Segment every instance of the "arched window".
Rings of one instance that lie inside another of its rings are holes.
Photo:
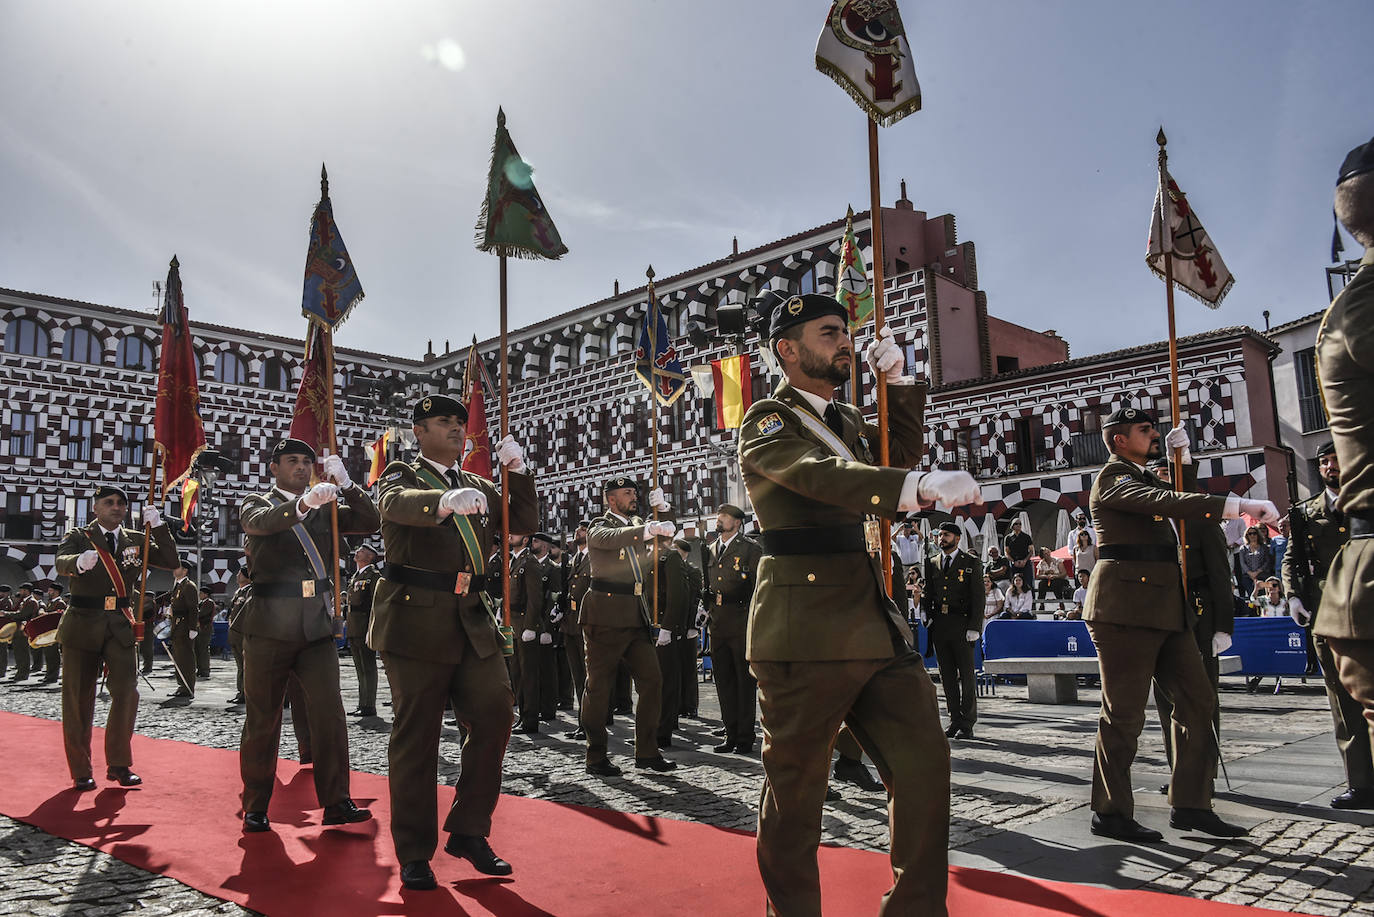
[[[246,367],[244,361],[235,353],[226,351],[220,354],[216,360],[214,372],[216,381],[232,384],[243,384],[246,379]]]
[[[77,327],[69,330],[64,338],[62,352],[62,359],[89,364],[101,364],[103,355],[102,343],[98,337],[88,329]]]
[[[117,348],[116,359],[117,365],[121,368],[131,369],[149,372],[154,371],[154,358],[152,346],[144,339],[133,334],[122,339]]]
[[[21,318],[8,322],[5,339],[5,352],[34,356],[47,356],[49,348],[49,336],[46,330],[33,319]]]
[[[273,356],[264,361],[260,375],[260,388],[279,391],[286,391],[290,390],[291,373],[280,358]]]

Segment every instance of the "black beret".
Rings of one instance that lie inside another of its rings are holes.
[[[12,587],[6,584],[0,584],[0,593],[8,593],[12,591]]]
[[[1169,470],[1171,463],[1170,459],[1163,457],[1152,459],[1145,466],[1150,469],[1157,469]]]
[[[313,463],[317,458],[315,450],[308,444],[301,440],[288,437],[278,442],[271,450],[269,461],[273,463],[278,462],[281,457],[288,454],[300,454],[308,456]]]
[[[433,417],[453,415],[457,416],[460,422],[466,424],[468,420],[468,411],[462,403],[451,397],[440,394],[425,395],[415,403],[413,410],[413,422],[418,423],[422,420]]]
[[[717,514],[726,514],[734,517],[742,521],[747,518],[747,514],[739,507],[729,503],[722,503],[717,510]]]
[[[618,476],[609,479],[604,483],[603,492],[607,492],[618,489],[627,488],[638,489],[638,482],[632,478],[627,476]]]
[[[943,522],[938,526],[939,532],[947,532],[956,535],[962,535],[962,531],[956,522]]]
[[[848,321],[848,310],[834,297],[811,293],[791,296],[785,299],[778,297],[769,312],[767,323],[767,338],[771,340],[776,338],[781,332],[793,326],[826,316],[834,315]]]
[[[673,542],[674,547],[690,551],[691,549],[691,543],[682,538],[676,538]]]
[[[212,593],[212,588],[207,585],[205,586],[201,586],[199,590],[201,594],[208,594]]]
[[[592,519],[582,519],[578,524],[577,528],[585,528],[590,529],[592,523]]]
[[[100,484],[95,488],[93,499],[98,500],[110,496],[116,495],[124,499],[127,504],[128,496],[125,490],[117,486],[109,484]]]
[[[1335,452],[1334,442],[1328,441],[1319,448],[1316,453],[1316,458],[1319,459],[1327,455],[1336,453]]]
[[[19,589],[25,590],[32,591],[36,589],[37,585],[35,582],[26,582],[19,584]]]
[[[1153,425],[1156,421],[1153,415],[1146,411],[1130,406],[1123,406],[1106,417],[1102,422],[1103,427],[1122,424],[1149,423]]]
[[[1374,170],[1374,138],[1370,141],[1357,147],[1348,153],[1343,162],[1338,177],[1337,186],[1348,180],[1355,177]]]
[[[375,556],[381,556],[382,552],[372,544],[366,541],[364,541],[359,544],[355,550],[365,549],[371,552]]]
[[[532,540],[537,540],[542,541],[552,546],[556,544],[555,540],[549,535],[543,532],[536,532],[531,537]]]

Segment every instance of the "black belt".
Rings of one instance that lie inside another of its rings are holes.
[[[71,595],[69,602],[69,608],[87,610],[106,610],[107,597]],[[115,608],[109,610],[116,610],[130,607],[130,601],[128,597],[120,598],[111,596],[115,602]]]
[[[614,594],[638,596],[643,594],[642,583],[624,583],[592,577],[590,587],[592,591],[604,592]]]
[[[293,580],[260,582],[255,580],[252,584],[252,597],[287,598],[322,597],[332,592],[332,582],[326,578],[319,580]],[[313,596],[307,596],[306,591],[313,588]]]
[[[1101,545],[1098,549],[1099,558],[1122,561],[1178,563],[1177,547],[1173,546],[1154,544],[1117,544],[1115,545]]]
[[[848,553],[867,553],[863,525],[851,525],[781,529],[770,530],[760,533],[759,540],[764,553],[772,556]]]
[[[409,586],[456,594],[465,594],[469,592],[486,589],[489,583],[494,584],[495,580],[487,575],[440,573],[388,562],[383,569],[383,576],[390,581]],[[469,576],[467,589],[463,590],[458,587],[458,576]]]
[[[1364,515],[1358,515],[1347,513],[1347,525],[1352,539],[1374,537],[1374,514]]]

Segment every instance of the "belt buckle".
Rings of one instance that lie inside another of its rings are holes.
[[[104,599],[104,610],[109,611],[113,611],[117,610],[117,596],[106,596]]]
[[[316,582],[312,579],[301,581],[301,594],[303,598],[312,598],[316,596]]]
[[[945,615],[949,614],[949,608],[948,604],[941,604],[941,614],[945,614]]]
[[[636,596],[642,596],[643,592],[643,588],[642,583],[636,582],[634,585],[633,594]]]
[[[456,575],[454,590],[455,594],[462,596],[468,595],[472,574],[468,572],[460,572]]]
[[[876,519],[866,519],[863,524],[865,545],[866,552],[872,554],[878,554],[881,548],[880,527],[880,522]]]
[[[715,604],[720,607],[723,603],[723,595],[720,593],[716,593],[716,600]]]

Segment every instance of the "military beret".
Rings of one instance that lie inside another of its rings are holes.
[[[1146,463],[1146,467],[1152,469],[1168,469],[1170,466],[1170,459],[1163,457],[1155,458]]]
[[[99,484],[94,491],[93,499],[98,500],[110,496],[119,496],[128,502],[128,496],[125,490],[117,486],[109,484]]]
[[[742,521],[747,518],[747,514],[738,506],[728,503],[722,503],[717,510],[717,514],[726,514],[734,517]]]
[[[1021,527],[1022,523],[1020,519],[1013,519],[1011,523],[1012,527]]]
[[[1120,424],[1148,423],[1152,424],[1156,423],[1154,416],[1144,410],[1130,406],[1123,406],[1106,417],[1102,422],[1102,426],[1110,426]]]
[[[551,546],[556,544],[555,540],[549,535],[543,532],[536,532],[531,537],[532,540],[537,540],[542,541]]]
[[[372,553],[374,556],[381,556],[381,551],[372,544],[366,541],[364,541],[359,544],[355,550],[360,550],[365,549]]]
[[[458,417],[460,422],[466,424],[468,420],[468,411],[462,403],[451,397],[440,394],[434,394],[425,396],[417,401],[413,408],[413,422],[418,423],[422,420],[432,417],[454,415]]]
[[[592,520],[588,519],[583,519],[578,523],[577,528],[583,528],[590,529],[592,524]]]
[[[212,587],[208,586],[201,586],[199,590],[201,594],[208,594],[212,593]]]
[[[281,440],[271,450],[269,459],[270,463],[277,463],[282,456],[290,454],[299,454],[308,456],[313,463],[316,459],[316,452],[310,445],[300,440],[287,437]]]
[[[8,593],[12,591],[12,587],[6,584],[0,584],[0,593]]]
[[[20,584],[18,588],[22,590],[33,591],[36,587],[36,583],[32,582],[25,582]]]
[[[1336,453],[1335,452],[1334,442],[1328,441],[1318,448],[1315,457],[1319,459],[1327,455]]]
[[[777,297],[766,317],[767,339],[772,340],[787,328],[826,316],[835,315],[847,321],[848,313],[845,307],[833,297],[811,293],[791,296],[785,299]]]
[[[943,533],[946,532],[956,535],[962,535],[962,531],[956,523],[952,522],[943,522],[938,527],[939,531]]]
[[[1371,141],[1356,147],[1349,152],[1343,162],[1338,175],[1337,186],[1348,180],[1355,177],[1374,170],[1374,138]]]
[[[691,543],[682,538],[676,538],[673,542],[674,547],[690,551],[691,549]]]
[[[638,489],[638,482],[627,476],[618,476],[609,479],[604,483],[603,492],[607,492],[618,489],[627,488]]]

